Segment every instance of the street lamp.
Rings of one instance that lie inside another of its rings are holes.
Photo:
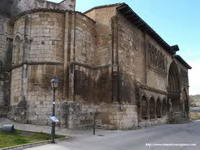
[[[58,87],[59,79],[57,77],[53,77],[55,78],[51,79],[51,86],[53,90],[53,103],[52,114],[52,118],[55,118],[55,94],[56,90]],[[51,142],[54,143],[55,143],[55,126],[56,122],[53,120],[52,121],[51,137]]]

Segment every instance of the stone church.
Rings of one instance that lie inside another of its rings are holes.
[[[59,86],[56,91],[56,116],[60,121],[57,125],[68,128],[74,128],[87,127],[92,125],[95,113],[96,115],[96,120],[99,126],[110,129],[128,129],[165,123],[174,121],[187,120],[189,112],[189,94],[188,71],[191,67],[176,53],[179,49],[178,45],[171,46],[167,43],[143,20],[125,3],[101,6],[93,8],[83,13],[75,11],[75,0],[63,0],[60,4],[42,0],[0,0],[0,116],[9,118],[16,121],[31,124],[48,125],[51,123],[50,118],[52,111],[52,91],[50,81],[55,76],[59,78]]]

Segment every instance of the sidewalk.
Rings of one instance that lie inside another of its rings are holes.
[[[15,129],[27,131],[36,132],[48,133],[49,135],[51,132],[51,126],[44,126],[38,125],[26,124],[18,123],[5,118],[0,118],[0,128],[2,128],[4,124],[14,124]],[[89,136],[93,136],[93,132],[92,129],[74,129],[60,128],[56,127],[56,134],[61,135],[73,137]],[[108,130],[97,129],[97,134],[108,134],[112,132]]]
[[[56,134],[59,135],[63,135],[67,137],[71,137],[67,140],[62,141],[57,141],[56,144],[41,144],[33,146],[27,147],[28,149],[33,150],[42,150],[40,149],[49,150],[56,150],[54,149],[61,150],[72,150],[67,148],[65,147],[67,146],[62,146],[62,143],[68,143],[74,141],[78,142],[79,141],[85,139],[92,139],[95,137],[100,137],[106,135],[110,135],[116,132],[116,133],[119,131],[96,129],[96,136],[93,135],[93,130],[91,129],[76,129],[58,128],[56,126]],[[14,128],[20,130],[34,132],[39,132],[51,134],[51,126],[45,126],[28,124],[24,124],[15,122],[5,118],[0,118],[0,128],[2,128],[4,124],[14,124]],[[24,149],[24,147],[17,147],[18,150]],[[44,146],[39,146],[42,145]]]
[[[27,131],[36,132],[50,133],[51,129],[51,127],[49,126],[41,126],[37,125],[25,124],[18,123],[5,118],[0,118],[0,128],[3,127],[4,124],[14,124],[15,129]],[[56,133],[62,135],[70,135],[67,133],[70,132],[65,129],[60,129],[56,128]]]

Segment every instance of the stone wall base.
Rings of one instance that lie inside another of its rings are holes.
[[[185,113],[183,112],[172,112],[174,113],[170,113],[169,122],[169,123],[176,124],[180,124],[185,123],[189,121],[189,119]]]
[[[25,123],[29,124],[40,125],[51,125],[52,122],[51,122],[50,118],[52,114],[52,102],[49,101],[42,104],[32,104],[34,103],[24,105],[23,107],[18,105],[10,106],[10,109],[8,114],[8,118],[17,122]],[[65,127],[66,121],[66,115],[63,114],[68,110],[66,110],[62,109],[63,104],[61,103],[57,103],[56,106],[56,116],[60,121],[61,122],[56,125]]]
[[[146,127],[168,123],[170,119],[167,115],[160,118],[148,120],[140,120],[138,119],[137,110],[137,106],[129,104],[120,104],[116,103],[108,104],[104,103],[98,104],[88,104],[81,102],[74,102],[67,101],[61,102],[56,104],[56,116],[60,122],[56,125],[58,126],[72,129],[73,128],[92,128],[94,123],[94,117],[96,120],[96,125],[101,128],[108,129],[131,129],[141,127]],[[13,120],[24,123],[27,123],[39,125],[51,125],[50,117],[52,113],[52,102],[45,103],[38,105],[29,104],[25,105],[19,105],[24,107],[14,106],[10,107],[10,111],[8,117]],[[180,115],[178,115],[178,119],[180,120]]]
[[[135,105],[125,104],[104,104],[106,103],[98,104],[86,104],[79,102],[71,102],[67,101],[57,104],[56,105],[56,117],[61,121],[56,125],[59,126],[69,128],[89,128],[93,127],[94,121],[94,116],[96,113],[96,122],[97,126],[102,128],[109,129],[130,129],[138,127],[137,109]],[[10,107],[9,118],[15,121],[25,123],[40,125],[51,125],[50,117],[52,112],[52,107],[51,103],[45,103],[44,105],[40,104],[40,105],[27,104],[27,106],[25,107],[14,106]]]
[[[108,104],[104,103],[100,104],[87,104],[80,102],[74,102],[66,101],[62,102],[56,104],[56,116],[60,121],[57,126],[69,128],[71,129],[76,128],[92,128],[94,123],[94,117],[96,120],[96,125],[101,128],[108,129],[131,129],[141,127],[147,127],[152,126],[169,123],[184,123],[183,118],[181,113],[177,113],[173,115],[168,114],[160,118],[153,119],[147,120],[139,120],[138,124],[137,106],[129,104]],[[19,122],[32,124],[39,125],[51,125],[50,117],[52,113],[52,102],[42,104],[38,105],[28,104],[22,103],[23,105],[14,106],[10,107],[10,110],[8,114],[9,119]],[[4,109],[0,107],[0,111],[1,115],[6,116],[8,109],[4,108]]]
[[[128,129],[137,127],[138,122],[137,121],[137,114],[136,107],[135,105],[123,104],[122,105],[118,104],[101,104],[97,105],[91,104],[92,105],[70,103],[72,104],[68,104],[69,113],[68,118],[68,128],[93,127],[94,118],[95,112],[96,114],[96,120],[97,126],[102,128],[109,129]]]
[[[168,116],[164,116],[161,118],[154,119],[148,120],[143,120],[139,122],[139,127],[148,127],[158,125],[164,124],[168,123]]]
[[[7,117],[8,111],[8,107],[6,106],[0,106],[0,117]]]

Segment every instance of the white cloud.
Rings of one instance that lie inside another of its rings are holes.
[[[192,67],[191,71],[190,69],[189,72],[189,77],[190,91],[190,95],[199,94],[200,94],[200,59],[195,59],[193,60],[189,60],[188,62]]]

